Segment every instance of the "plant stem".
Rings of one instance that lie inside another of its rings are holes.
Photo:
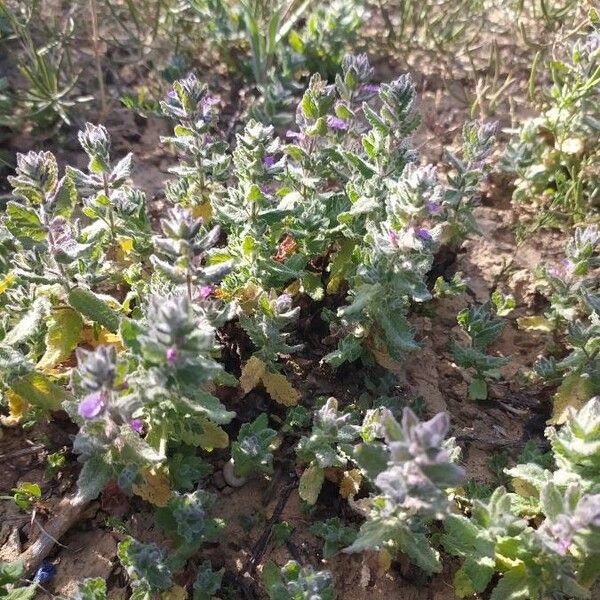
[[[110,193],[109,182],[107,173],[103,173],[102,176],[103,180],[104,192],[108,202],[107,211],[107,215],[111,234],[111,238],[113,241],[116,239],[115,230],[114,215],[112,206],[110,202]]]
[[[100,95],[101,109],[100,119],[103,120],[107,113],[107,100],[106,95],[100,55],[97,16],[97,5],[96,0],[89,0],[89,7],[91,20],[92,34],[92,41],[95,60],[96,72]]]

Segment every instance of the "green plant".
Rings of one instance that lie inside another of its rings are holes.
[[[405,408],[400,424],[387,409],[371,410],[365,418],[362,435],[364,442],[355,448],[354,458],[365,475],[374,485],[377,490],[362,502],[366,519],[360,529],[356,539],[344,552],[359,552],[367,549],[384,550],[393,556],[402,553],[427,573],[441,572],[440,554],[433,548],[428,538],[430,522],[448,518],[453,509],[447,490],[458,486],[464,478],[464,469],[456,464],[459,452],[453,438],[446,439],[449,428],[449,416],[444,412],[427,421],[421,423],[410,409]]]
[[[231,444],[231,451],[235,474],[239,477],[246,477],[258,474],[269,474],[273,472],[271,446],[278,433],[268,427],[268,416],[263,412],[251,423],[244,423],[240,429],[237,440]]]
[[[492,356],[485,353],[486,349],[499,337],[504,326],[503,320],[492,313],[490,304],[485,305],[473,305],[458,314],[457,321],[469,338],[469,345],[465,346],[461,345],[454,339],[451,343],[451,349],[455,360],[462,368],[474,370],[475,376],[469,385],[468,391],[470,399],[479,400],[486,400],[488,393],[487,379],[498,379],[501,375],[499,369],[507,364],[510,359],[505,357]]]
[[[600,38],[598,32],[594,31],[588,35],[580,37],[570,48],[570,60],[553,59],[547,64],[553,84],[552,88],[545,93],[540,115],[525,122],[518,131],[505,156],[505,168],[517,175],[516,188],[513,194],[514,203],[533,204],[535,210],[532,224],[520,232],[521,237],[533,229],[543,226],[557,226],[565,219],[578,223],[584,221],[591,210],[595,210],[597,203],[599,147],[598,142],[598,107],[595,99],[600,83]]]
[[[265,587],[270,600],[334,600],[335,596],[332,577],[330,571],[316,571],[309,567],[302,567],[295,561],[289,561],[281,568],[271,562],[266,565],[263,577]]]
[[[13,488],[14,496],[1,496],[0,498],[4,500],[13,500],[14,502],[21,510],[26,511],[30,510],[35,502],[41,498],[41,490],[39,484],[24,482],[17,488]]]

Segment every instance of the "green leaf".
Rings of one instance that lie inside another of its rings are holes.
[[[425,534],[412,532],[408,527],[402,527],[397,529],[397,535],[393,538],[400,548],[411,560],[415,564],[428,573],[441,573],[442,567],[439,556],[439,552],[434,549],[431,545]]]
[[[56,216],[61,216],[67,218],[71,216],[74,207],[77,201],[77,192],[74,184],[70,176],[65,176],[59,181],[58,186],[53,199],[52,208],[52,214]]]
[[[75,600],[105,600],[107,596],[106,583],[104,579],[100,578],[87,578],[80,584],[78,589],[75,594]]]
[[[11,563],[0,563],[0,586],[16,582],[23,576],[25,569],[23,561],[16,561]]]
[[[36,584],[24,587],[18,588],[9,591],[7,595],[2,597],[6,600],[30,600],[34,598],[37,593],[38,588]]]
[[[455,594],[458,598],[464,598],[475,594],[475,590],[472,581],[462,568],[461,568],[456,571],[453,579],[453,583]]]
[[[468,387],[468,391],[469,397],[473,400],[485,400],[488,395],[488,387],[486,382],[482,379],[474,378]]]
[[[27,238],[38,242],[43,241],[46,237],[47,233],[39,217],[34,209],[26,207],[13,201],[7,203],[5,225],[10,232],[18,238]]]
[[[324,480],[324,470],[317,465],[311,465],[304,471],[300,479],[299,486],[299,497],[311,505],[315,505]]]
[[[352,255],[356,244],[355,240],[345,239],[340,243],[340,247],[334,256],[330,266],[330,275],[327,287],[327,293],[336,293],[347,274],[353,266],[352,259]]]
[[[381,444],[377,445],[373,444],[359,444],[354,451],[354,457],[360,468],[371,481],[374,481],[379,474],[386,469],[388,461],[388,455],[385,449]]]
[[[57,309],[53,314],[45,339],[46,349],[44,354],[37,365],[37,369],[44,370],[52,368],[69,357],[77,345],[79,341],[83,327],[83,320],[78,312],[69,308]]]
[[[4,338],[3,343],[10,346],[14,346],[25,341],[39,330],[41,324],[49,309],[49,301],[45,298],[37,298],[33,303],[31,307],[28,311],[21,319],[16,326],[12,328]]]
[[[489,600],[528,600],[530,597],[527,581],[528,583],[527,568],[522,564],[511,569],[505,573],[498,584],[494,589]]]
[[[288,36],[288,41],[290,45],[293,49],[295,51],[299,54],[303,54],[304,50],[304,44],[298,33],[293,29]]]
[[[118,330],[120,319],[119,314],[107,305],[107,303],[96,294],[90,290],[82,288],[75,288],[68,294],[68,301],[70,305],[84,316],[104,327],[109,331],[114,333]]]
[[[94,455],[85,462],[81,471],[77,482],[78,492],[78,496],[85,501],[90,501],[95,499],[102,491],[113,475],[112,468],[107,463],[103,455]]]

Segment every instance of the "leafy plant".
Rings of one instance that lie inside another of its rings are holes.
[[[363,506],[366,518],[358,533],[358,538],[344,551],[359,552],[367,549],[384,550],[393,556],[402,553],[427,573],[440,572],[442,568],[438,552],[432,547],[428,538],[428,526],[435,519],[446,519],[452,511],[452,505],[448,495],[448,489],[458,486],[464,478],[464,469],[456,464],[459,451],[456,447],[453,438],[446,439],[449,428],[449,416],[445,413],[440,413],[428,421],[420,422],[409,408],[404,408],[401,424],[397,422],[389,410],[381,409],[369,412],[365,419],[362,435],[364,442],[356,447],[354,457],[364,474],[376,486],[376,492],[364,501],[359,501]]]
[[[517,174],[516,188],[513,194],[513,202],[533,204],[536,209],[532,227],[555,226],[565,219],[580,223],[597,204],[597,167],[599,159],[598,132],[598,108],[594,98],[600,84],[599,64],[600,54],[600,34],[594,30],[586,36],[582,35],[570,46],[570,59],[553,58],[547,65],[553,86],[545,92],[540,115],[525,122],[518,131],[505,156],[505,168]]]
[[[231,451],[235,474],[239,477],[246,477],[258,474],[269,474],[273,471],[271,446],[278,433],[268,427],[268,418],[266,413],[262,413],[251,423],[244,423],[240,429],[237,441],[232,443]]]
[[[358,436],[359,428],[351,423],[353,417],[352,413],[339,413],[338,408],[338,401],[334,398],[329,398],[321,408],[314,413],[313,426],[310,436],[305,436],[300,439],[296,451],[297,458],[302,461],[308,463],[301,477],[299,487],[299,494],[301,498],[310,504],[315,504],[325,478],[325,468],[343,468],[347,466],[352,454],[352,443]]]
[[[219,571],[213,571],[211,561],[204,561],[198,570],[198,572],[193,584],[193,600],[211,600],[221,587],[221,585],[223,574],[223,568]]]
[[[24,511],[28,511],[37,500],[41,499],[41,490],[39,485],[34,483],[24,482],[17,488],[13,488],[14,496],[1,496],[0,498],[6,500],[13,500],[17,507]]]
[[[263,577],[266,590],[270,600],[334,600],[335,596],[332,577],[330,571],[316,571],[309,567],[302,567],[295,561],[290,561],[280,568],[272,562],[267,563]]]
[[[488,387],[487,380],[500,378],[500,368],[509,362],[510,358],[493,356],[486,354],[486,349],[499,337],[504,326],[503,320],[492,313],[490,304],[475,305],[463,310],[458,314],[457,321],[469,338],[469,346],[460,346],[456,340],[452,340],[451,349],[455,360],[462,368],[475,370],[475,376],[469,385],[468,391],[470,399],[479,400],[486,400],[488,393]]]
[[[23,587],[14,587],[21,579],[24,575],[25,571],[24,563],[18,561],[11,563],[0,563],[0,597],[10,600],[29,600],[33,598],[38,590],[35,584]]]
[[[118,549],[118,557],[130,577],[132,589],[132,598],[142,598],[151,597],[152,593],[156,593],[169,589],[173,584],[172,573],[166,561],[163,551],[155,544],[143,544],[130,537],[119,543]]]
[[[338,517],[334,517],[327,520],[313,523],[310,528],[310,532],[324,540],[323,551],[323,558],[326,559],[330,558],[346,547],[351,545],[356,540],[357,534],[356,529],[346,526]]]

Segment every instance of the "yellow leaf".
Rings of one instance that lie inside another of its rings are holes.
[[[244,394],[247,394],[256,387],[265,373],[266,369],[264,362],[254,355],[247,361],[242,370],[239,382]]]
[[[350,497],[354,497],[359,491],[362,480],[362,476],[360,470],[356,469],[352,469],[343,473],[339,488],[339,492],[342,497],[346,499]]]
[[[194,206],[192,210],[192,214],[194,218],[202,218],[205,224],[209,222],[212,218],[213,213],[212,208],[210,201],[208,201],[198,206]]]
[[[160,600],[187,600],[188,596],[187,592],[185,588],[179,585],[174,585],[173,587],[165,591],[160,594]]]
[[[294,296],[300,292],[301,286],[301,281],[297,279],[298,280],[295,280],[291,283],[285,288],[284,293],[285,293],[291,296]]]
[[[378,561],[379,571],[380,575],[383,575],[389,571],[391,567],[392,561],[392,557],[390,553],[385,549],[378,552]]]
[[[267,392],[273,400],[285,406],[295,406],[299,401],[301,397],[300,393],[297,391],[283,374],[265,372],[262,377],[262,382]]]
[[[97,337],[94,334],[94,329],[91,327],[84,327],[81,337],[81,341],[87,345],[95,348],[101,345],[115,345],[118,352],[125,350],[120,337],[120,335],[109,332],[106,328],[101,328]]]
[[[77,345],[81,336],[83,325],[83,321],[81,315],[76,311],[70,308],[61,308],[52,313],[52,318],[45,339],[46,349],[44,354],[38,363],[37,368],[46,372],[69,357]]]
[[[126,237],[123,237],[119,238],[119,243],[120,247],[124,254],[125,255],[129,254],[133,249],[133,247],[134,243],[132,238]]]
[[[311,505],[314,505],[316,502],[322,487],[324,479],[324,472],[322,468],[317,465],[311,465],[303,472],[299,482],[299,497]]]
[[[512,486],[515,492],[520,496],[526,498],[530,497],[534,497],[534,498],[539,496],[538,490],[534,486],[528,482],[519,478],[512,478],[511,480]]]
[[[522,317],[517,319],[517,323],[520,329],[547,332],[551,332],[554,328],[554,326],[551,321],[550,321],[540,314],[536,316],[532,316]]]
[[[63,401],[71,397],[63,388],[52,381],[45,374],[34,371],[14,381],[10,385],[13,392],[26,399],[28,403],[37,406],[46,410],[55,410],[59,409]]]
[[[258,299],[264,290],[254,282],[250,281],[244,287],[241,291],[236,294],[240,307],[245,314],[249,315],[253,313],[256,307]]]
[[[29,406],[27,402],[19,395],[12,390],[8,390],[5,395],[8,402],[9,416],[0,416],[0,422],[6,427],[14,427],[21,421]]]
[[[145,466],[139,470],[144,481],[140,484],[133,484],[132,489],[134,493],[155,506],[162,507],[167,505],[171,496],[168,471],[166,467],[153,467]]]
[[[347,272],[352,265],[351,259],[356,243],[355,241],[349,239],[345,239],[340,243],[340,248],[333,257],[330,268],[330,277],[327,286],[327,292],[331,294],[337,292],[346,275]]]
[[[15,281],[16,277],[12,272],[8,272],[0,281],[0,294],[3,294],[13,283]]]
[[[553,413],[547,424],[560,425],[566,423],[569,406],[578,411],[594,394],[594,385],[589,377],[578,374],[572,374],[564,378],[553,398]]]
[[[208,418],[201,416],[199,418],[204,432],[199,437],[199,441],[198,445],[207,451],[211,451],[216,448],[227,448],[229,444],[228,434],[218,425],[209,420]]]

